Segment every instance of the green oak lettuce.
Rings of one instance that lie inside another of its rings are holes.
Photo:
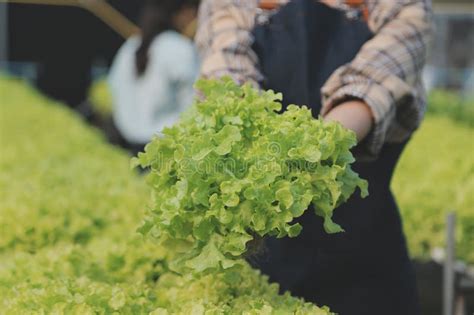
[[[0,306],[3,314],[131,314],[148,314],[152,315],[165,314],[227,315],[234,314],[269,314],[329,315],[333,314],[325,307],[320,308],[315,305],[293,297],[286,293],[280,296],[277,284],[270,284],[266,276],[246,265],[241,270],[242,281],[236,284],[229,284],[222,273],[218,275],[212,274],[198,278],[189,275],[181,276],[168,271],[158,264],[151,265],[147,259],[153,255],[153,248],[140,245],[132,242],[123,247],[126,251],[115,252],[116,245],[99,240],[86,247],[80,245],[60,244],[42,249],[36,253],[15,252],[0,263]],[[101,259],[104,254],[108,259]]]
[[[329,233],[342,232],[343,228],[331,220],[334,209],[349,198],[358,186],[363,196],[367,195],[367,183],[351,170],[350,164],[355,161],[349,149],[356,144],[355,135],[336,123],[314,119],[309,108],[292,105],[282,113],[278,113],[281,109],[281,95],[270,91],[261,92],[248,85],[238,86],[229,79],[198,81],[197,88],[204,94],[176,125],[163,131],[162,135],[153,139],[132,163],[149,169],[148,182],[153,189],[153,201],[147,217],[139,231],[152,237],[176,253],[171,263],[173,269],[180,272],[189,271],[199,272],[233,268],[240,263],[238,259],[246,250],[247,243],[256,237],[272,236],[281,237],[296,237],[303,227],[291,222],[302,214],[310,205],[314,205],[316,214],[324,218],[324,230]]]

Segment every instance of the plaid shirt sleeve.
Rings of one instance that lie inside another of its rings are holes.
[[[369,27],[375,34],[373,38],[365,44],[352,62],[337,69],[322,88],[323,101],[322,114],[329,112],[332,108],[351,98],[357,98],[365,101],[373,113],[375,125],[368,137],[359,146],[358,157],[371,159],[377,156],[384,142],[400,142],[407,139],[418,126],[424,114],[426,104],[424,90],[421,81],[421,70],[424,64],[427,44],[431,30],[431,0],[368,0],[369,18]],[[201,75],[205,77],[219,77],[228,74],[240,83],[251,81],[256,87],[263,78],[258,69],[258,59],[251,47],[253,38],[251,34],[257,12],[258,0],[203,0],[200,9],[196,42],[202,57]]]
[[[201,76],[206,77],[221,77],[227,75],[231,76],[235,81],[240,83],[251,82],[257,87],[262,78],[257,66],[258,58],[251,48],[253,37],[252,39],[251,31],[255,23],[255,19],[259,0],[203,0],[199,9],[198,28],[195,41],[202,58],[201,71]]]
[[[431,0],[382,0],[380,1],[369,1],[369,26],[375,34],[373,38],[365,44],[352,62],[339,68],[328,80],[322,89],[323,101],[322,115],[326,113],[333,107],[343,102],[349,98],[356,98],[361,99],[368,104],[373,114],[375,124],[373,130],[360,146],[361,155],[370,159],[376,157],[385,142],[400,142],[407,139],[420,123],[425,111],[426,104],[423,86],[421,82],[421,71],[425,61],[426,50],[431,31]]]

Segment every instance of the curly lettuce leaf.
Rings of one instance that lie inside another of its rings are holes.
[[[342,232],[343,228],[331,219],[334,209],[347,200],[358,187],[364,197],[367,193],[367,182],[361,179],[351,169],[350,165],[354,160],[350,150],[356,143],[355,134],[336,123],[314,119],[308,107],[292,105],[281,114],[281,95],[270,91],[259,91],[249,85],[239,86],[228,78],[221,80],[201,80],[195,85],[204,95],[178,123],[164,131],[164,136],[155,138],[135,160],[141,167],[149,169],[148,181],[154,191],[153,205],[141,230],[161,243],[176,244],[170,240],[185,242],[189,245],[184,252],[176,253],[174,261],[171,265],[178,272],[208,272],[233,268],[235,263],[246,251],[248,242],[256,236],[296,237],[303,227],[292,222],[313,204],[316,214],[324,218],[323,228],[328,233]]]

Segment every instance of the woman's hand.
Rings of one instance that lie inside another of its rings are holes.
[[[374,120],[372,112],[370,108],[364,101],[360,100],[351,100],[342,103],[338,105],[333,108],[326,114],[323,113],[323,118],[328,121],[336,121],[340,123],[345,127],[355,132],[358,142],[362,141],[367,135],[371,130],[374,123]]]

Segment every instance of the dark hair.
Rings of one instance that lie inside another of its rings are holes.
[[[141,30],[141,43],[135,54],[135,60],[137,73],[140,77],[145,71],[148,63],[148,51],[153,39],[163,31],[174,29],[173,22],[173,17],[184,7],[188,6],[197,8],[199,4],[199,0],[147,0],[143,6],[139,23]]]

